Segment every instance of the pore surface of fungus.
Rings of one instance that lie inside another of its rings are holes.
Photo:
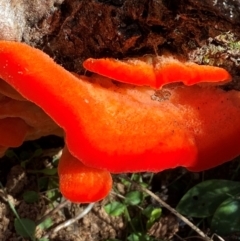
[[[25,140],[33,140],[44,136],[53,134],[62,136],[63,134],[61,129],[54,123],[50,117],[45,114],[45,112],[33,103],[30,102],[25,99],[15,90],[5,82],[2,80],[0,80],[0,134],[0,156],[4,155],[5,151],[10,147],[17,147],[21,145]]]
[[[66,147],[59,166],[60,186],[62,193],[68,198],[76,202],[89,202],[99,200],[107,194],[111,187],[111,180],[109,172],[113,173],[147,171],[158,171],[179,166],[183,166],[194,171],[205,170],[230,160],[240,153],[240,127],[239,123],[240,113],[240,92],[232,91],[226,92],[215,87],[204,88],[200,86],[164,85],[169,82],[175,82],[175,77],[182,76],[179,80],[188,85],[201,82],[222,82],[230,80],[230,76],[226,70],[217,67],[199,66],[188,63],[186,65],[177,63],[157,66],[157,73],[165,80],[163,84],[156,83],[156,71],[148,63],[146,67],[142,60],[140,69],[137,65],[138,72],[134,70],[130,80],[126,82],[126,71],[131,69],[123,67],[118,68],[117,79],[121,81],[139,85],[149,85],[153,87],[163,87],[157,91],[148,87],[141,87],[113,82],[109,79],[97,75],[90,77],[73,75],[57,64],[48,56],[41,51],[21,43],[0,41],[0,76],[24,98],[38,106],[48,115],[65,131]],[[147,78],[149,72],[153,79],[138,80],[134,79],[134,75],[144,76]],[[111,59],[110,64],[106,63],[101,68],[101,74],[113,64]],[[74,188],[70,189],[70,183],[74,183]],[[79,172],[74,172],[75,164]],[[94,70],[86,64],[87,69]],[[90,182],[86,182],[88,174]],[[110,74],[103,74],[112,78]],[[168,81],[167,76],[172,80]],[[105,188],[102,183],[106,183]]]

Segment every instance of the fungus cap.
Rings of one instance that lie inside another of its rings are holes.
[[[98,169],[96,176],[101,174],[106,178],[109,188],[111,183],[108,172],[119,173],[123,172],[158,171],[179,166],[183,166],[195,171],[205,170],[230,160],[240,153],[240,144],[239,140],[240,132],[239,120],[240,116],[240,92],[233,91],[225,92],[214,87],[210,88],[204,88],[197,86],[187,87],[183,85],[171,86],[165,86],[159,91],[145,87],[137,87],[133,85],[115,84],[108,79],[98,76],[86,77],[73,75],[57,64],[48,56],[41,51],[21,43],[0,41],[0,77],[13,87],[22,96],[40,107],[65,131],[67,152],[63,156],[64,166],[68,165],[66,160],[69,156],[69,171],[76,164],[70,164],[78,161],[80,173],[84,174],[87,170]],[[154,87],[158,87],[156,80],[156,68],[152,72],[152,67],[141,63],[137,73],[133,69],[130,81],[126,81],[128,66],[122,65],[118,68],[118,80],[134,84],[148,84]],[[231,77],[226,70],[213,67],[196,67],[200,74],[196,74],[192,76],[201,76],[200,81],[191,77],[195,82],[202,82],[205,76],[214,76],[213,82],[226,80]],[[184,68],[183,83],[194,84],[187,79],[191,71],[195,71],[195,64],[186,63],[179,71]],[[162,75],[171,77],[170,69],[165,70],[164,66],[157,69]],[[97,182],[98,178],[93,178],[95,187],[101,191],[102,184]],[[87,202],[91,199],[80,195],[83,199],[78,201]],[[104,61],[103,69],[112,69]],[[147,76],[148,72],[153,79],[143,79],[142,76]],[[99,195],[93,196],[90,201],[99,200]],[[61,179],[60,186],[70,187]],[[64,173],[65,168],[59,168],[59,174]],[[83,187],[87,178],[77,180],[84,180]],[[218,74],[212,73],[213,68]],[[107,193],[106,188],[102,197]],[[141,83],[137,78],[142,78]],[[111,65],[113,60],[109,60]]]

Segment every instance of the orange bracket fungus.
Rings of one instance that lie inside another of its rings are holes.
[[[108,58],[104,59],[95,59],[89,58],[83,64],[85,68],[93,72],[122,82],[141,86],[143,85],[147,85],[153,88],[160,88],[167,84],[177,82],[182,82],[186,85],[189,86],[203,82],[208,82],[220,84],[231,80],[230,74],[224,69],[217,67],[200,65],[190,62],[182,62],[171,56],[151,56],[147,55],[139,59],[129,59],[122,61]]]
[[[91,202],[99,200],[105,197],[111,188],[111,177],[109,173],[151,171],[155,172],[179,166],[183,166],[192,171],[201,171],[221,164],[239,155],[240,151],[240,127],[239,123],[240,115],[240,94],[236,91],[230,91],[226,92],[214,86],[204,86],[192,85],[202,82],[208,82],[221,83],[230,80],[230,74],[225,70],[217,67],[201,66],[191,63],[184,63],[174,60],[162,60],[158,63],[154,60],[146,62],[138,60],[133,64],[112,60],[87,60],[83,65],[88,69],[114,79],[132,84],[130,85],[112,81],[108,78],[96,74],[90,77],[74,75],[55,63],[50,57],[39,50],[22,43],[0,41],[0,77],[18,92],[22,97],[40,107],[59,126],[64,130],[66,145],[59,166],[60,189],[65,197],[75,202]],[[174,82],[182,82],[186,85],[165,85]],[[144,86],[135,85],[148,85],[161,90],[157,90]]]

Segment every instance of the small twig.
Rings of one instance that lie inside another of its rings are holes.
[[[212,235],[212,238],[216,236],[220,241],[225,241],[223,238],[215,233]]]
[[[57,212],[69,203],[71,202],[67,200],[65,200],[62,202],[53,209],[46,214],[40,219],[36,222],[36,225],[38,225],[44,221],[46,219],[51,216],[51,215],[56,213]]]
[[[185,241],[190,240],[195,240],[193,239],[198,240],[206,240],[204,237],[200,236],[190,236],[188,237],[187,237],[184,239]],[[211,239],[212,241],[212,238]]]
[[[47,238],[51,235],[60,231],[60,230],[69,226],[77,221],[82,218],[90,212],[93,207],[95,203],[90,203],[85,209],[76,216],[75,217],[64,222],[55,227],[54,229],[50,231],[45,235],[44,236],[43,238]]]
[[[146,188],[143,187],[137,183],[136,183],[132,181],[136,186],[144,192],[151,196],[154,199],[160,203],[163,207],[167,209],[177,217],[183,221],[183,222],[189,226],[196,232],[206,241],[211,241],[213,240],[209,237],[196,226],[190,221],[185,217],[179,213],[173,208],[156,195],[152,192]]]
[[[179,236],[180,235],[175,234],[173,235],[178,238],[178,239],[182,241],[187,241]]]

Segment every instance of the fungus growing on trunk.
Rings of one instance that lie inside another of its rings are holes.
[[[73,75],[57,64],[48,56],[41,51],[21,43],[0,41],[0,77],[20,93],[23,97],[41,107],[65,132],[66,148],[59,166],[60,186],[62,193],[71,200],[77,202],[92,202],[103,198],[109,191],[111,187],[111,181],[109,173],[151,171],[155,172],[179,166],[183,166],[194,171],[201,171],[221,164],[232,159],[240,153],[240,127],[239,123],[240,115],[240,94],[236,91],[226,92],[215,87],[204,88],[200,86],[168,85],[157,91],[147,87],[140,87],[119,83],[115,84],[109,79],[99,76],[86,77]],[[221,82],[231,79],[228,72],[220,68],[204,66],[195,76],[201,76],[199,82],[203,81],[203,76],[214,76],[209,80],[217,83],[217,79]],[[125,81],[125,68],[118,70],[119,79]],[[141,76],[149,70],[139,68],[138,74],[134,69],[134,73]],[[151,79],[140,83],[157,87]],[[75,162],[79,162],[76,168],[80,172],[74,173]],[[189,78],[197,84],[199,77]],[[200,70],[195,64],[193,64],[192,71]],[[178,65],[174,64],[174,71],[178,72]],[[189,64],[187,64],[187,73],[191,74]],[[129,83],[136,84],[135,79],[130,79]],[[92,181],[87,183],[89,174]],[[182,79],[183,83],[193,84]],[[71,181],[75,184],[69,189]],[[161,65],[157,69],[161,73]],[[74,192],[73,196],[66,194]],[[108,69],[108,65],[101,67]],[[170,76],[169,69],[166,73]],[[183,77],[189,76],[182,73]],[[164,67],[162,73],[164,77]],[[104,188],[103,183],[107,184]]]

